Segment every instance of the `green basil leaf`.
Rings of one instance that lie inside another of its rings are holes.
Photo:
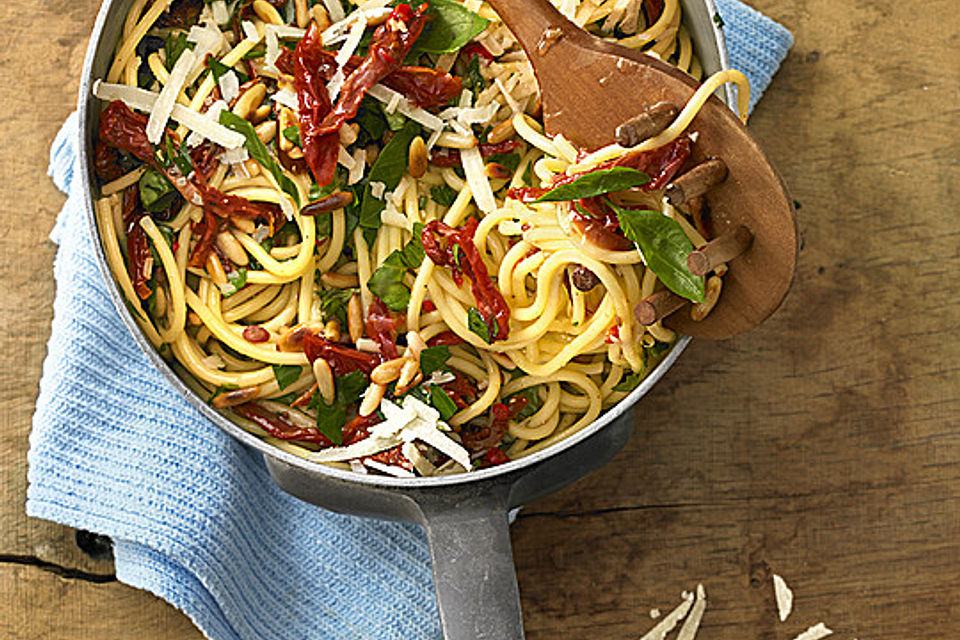
[[[470,307],[468,311],[468,328],[474,333],[483,339],[486,343],[490,344],[491,341],[490,336],[491,334],[490,329],[482,315],[477,308]]]
[[[290,195],[299,207],[300,204],[299,193],[293,181],[284,174],[280,166],[269,153],[268,149],[258,137],[252,125],[246,120],[227,110],[223,110],[219,116],[219,123],[234,131],[242,134],[245,139],[244,145],[252,157],[270,172],[283,191]]]
[[[457,412],[457,408],[454,402],[442,388],[436,385],[430,385],[430,402],[432,406],[440,412],[441,417],[444,421],[448,420]]]
[[[291,125],[291,126],[284,129],[282,133],[283,137],[290,141],[292,143],[298,146],[302,146],[300,134],[299,127],[295,125]]]
[[[181,33],[174,35],[171,33],[167,38],[165,44],[165,65],[168,71],[171,71],[176,62],[182,54],[184,50],[189,49],[193,50],[197,44],[191,42],[187,42],[187,33]]]
[[[452,206],[459,194],[446,184],[435,186],[430,189],[430,197],[441,206],[448,207]]]
[[[452,0],[430,0],[428,11],[432,18],[417,41],[414,50],[420,52],[439,54],[457,51],[482,32],[488,25],[489,21],[470,11],[461,4]]]
[[[297,392],[291,392],[277,397],[271,398],[271,401],[281,403],[290,406],[301,394]]]
[[[320,397],[318,391],[311,402],[311,407],[317,411],[316,424],[321,433],[329,439],[336,445],[341,445],[343,441],[343,428],[346,423],[346,409],[344,405],[336,402],[332,405],[327,405]]]
[[[358,110],[355,120],[360,128],[357,144],[363,147],[367,146],[370,142],[379,141],[387,130],[388,125],[379,102],[372,98],[367,97],[362,101]]]
[[[350,299],[357,289],[340,289],[332,288],[319,291],[322,321],[327,322],[333,320],[337,321],[340,327],[347,327],[346,308]],[[319,278],[319,271],[316,276]]]
[[[249,79],[247,75],[226,65],[212,56],[208,56],[204,64],[211,70],[211,73],[215,82],[219,82],[221,77],[230,71],[234,71],[241,85]]]
[[[380,152],[374,164],[370,169],[369,178],[364,190],[360,212],[359,226],[369,229],[378,229],[381,225],[380,213],[385,207],[385,201],[374,197],[370,185],[374,183],[383,183],[385,187],[384,195],[397,187],[408,165],[409,146],[414,137],[420,132],[420,126],[409,120],[401,130],[396,133]]]
[[[153,213],[165,211],[179,194],[175,188],[163,174],[153,169],[148,169],[140,178],[138,185],[141,202],[146,210]]]
[[[399,253],[395,251],[389,255],[384,262],[372,275],[367,285],[370,291],[384,302],[388,308],[394,311],[401,311],[406,309],[410,300],[410,289],[401,281],[407,267],[403,263]]]
[[[636,243],[643,256],[646,266],[652,270],[668,289],[685,298],[698,302],[704,301],[705,292],[705,277],[692,275],[686,263],[687,257],[695,248],[676,221],[656,211],[623,209],[610,204],[618,215],[620,226],[627,238]]]
[[[348,405],[358,401],[361,397],[368,385],[367,378],[361,371],[354,371],[337,378],[336,383],[337,390],[336,393],[338,402]]]
[[[282,390],[297,380],[301,374],[303,368],[299,365],[273,365],[272,369],[280,390]]]
[[[517,153],[496,153],[488,156],[483,160],[488,163],[493,162],[502,165],[512,172],[517,170],[522,157]]]
[[[265,48],[258,49],[253,49],[243,56],[243,59],[254,59],[263,57],[267,54]]]
[[[523,390],[514,395],[525,397],[527,400],[527,404],[517,415],[517,419],[524,419],[533,415],[541,408],[543,403],[538,390],[539,386],[534,386]]]
[[[388,112],[384,104],[377,102],[385,121],[390,131],[400,131],[409,120],[406,116],[396,111],[392,112]]]
[[[572,181],[552,189],[535,200],[534,203],[545,202],[567,201],[596,196],[618,191],[646,184],[650,179],[648,175],[635,169],[624,167],[614,167],[610,169],[595,171],[581,175]]]
[[[171,135],[165,135],[164,140],[167,159],[167,167],[171,161],[184,176],[188,176],[194,169],[193,163],[189,153],[184,150],[184,145],[182,144],[178,147],[173,141]]]
[[[631,373],[621,379],[621,381],[611,390],[621,392],[631,392],[639,385],[643,378],[643,372],[638,373]]]
[[[486,82],[481,73],[479,65],[480,56],[473,56],[467,64],[463,76],[463,87],[469,90],[476,95],[483,91],[486,86]]]
[[[425,378],[429,376],[434,372],[448,369],[446,363],[451,356],[449,347],[445,345],[437,345],[439,346],[429,347],[421,351],[419,359],[421,372]]]

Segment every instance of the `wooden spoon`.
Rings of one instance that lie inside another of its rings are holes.
[[[727,338],[757,326],[778,308],[792,283],[799,245],[795,213],[782,179],[738,118],[720,99],[711,97],[686,131],[699,132],[692,160],[698,163],[710,157],[721,157],[729,170],[726,179],[707,193],[714,238],[744,226],[754,234],[751,246],[730,262],[718,304],[706,318],[696,323],[690,319],[689,305],[663,320],[667,326],[694,337]],[[663,100],[682,109],[699,84],[683,72],[646,54],[601,40],[571,23],[547,0],[488,0],[525,49],[539,82],[544,121],[548,134],[560,133],[582,148],[595,149],[613,142],[617,126]]]

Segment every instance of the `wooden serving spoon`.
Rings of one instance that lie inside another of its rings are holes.
[[[720,339],[730,337],[757,326],[778,308],[790,287],[796,267],[798,240],[795,212],[782,179],[735,114],[719,99],[712,95],[686,131],[699,133],[691,162],[701,163],[710,158],[721,158],[727,169],[726,178],[706,193],[714,239],[724,238],[722,247],[712,247],[713,253],[738,254],[730,259],[719,301],[710,314],[699,322],[691,320],[689,308],[660,308],[658,312],[675,311],[663,320],[666,325],[690,336]],[[581,148],[596,149],[616,141],[616,129],[627,120],[665,101],[681,110],[700,85],[683,72],[649,55],[598,39],[570,22],[547,0],[487,0],[518,39],[530,59],[540,87],[544,122],[548,134],[562,134]],[[743,226],[752,234],[752,242],[743,249]],[[708,262],[702,254],[692,261]]]

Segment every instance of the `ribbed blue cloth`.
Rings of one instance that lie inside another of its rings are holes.
[[[30,439],[27,514],[107,535],[114,539],[117,577],[124,583],[151,591],[186,613],[207,637],[218,640],[413,640],[438,638],[440,634],[425,538],[418,526],[375,521],[324,512],[284,494],[271,482],[261,459],[232,440],[179,397],[141,353],[114,310],[94,258],[93,242],[85,223],[81,193],[74,186],[77,117],[70,116],[51,148],[50,174],[57,186],[69,195],[50,238],[60,245],[53,270],[57,285],[52,329]],[[734,0],[717,0],[726,26],[733,65],[748,73],[758,98],[793,41],[788,31]]]

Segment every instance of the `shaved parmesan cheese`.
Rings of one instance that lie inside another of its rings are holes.
[[[348,185],[354,185],[361,181],[363,178],[365,167],[365,161],[366,153],[364,149],[358,147],[354,152],[353,156],[354,164],[353,168],[349,170],[348,179]]]
[[[358,338],[355,345],[358,350],[373,353],[380,353],[380,345],[375,341],[368,338]]]
[[[328,92],[332,103],[336,102],[345,79],[343,68],[346,63],[355,52],[363,36],[366,26],[366,20],[362,13],[351,25],[350,30],[344,43],[335,56],[335,60],[337,67],[336,71],[328,84]]]
[[[363,464],[368,467],[396,477],[407,478],[411,478],[416,477],[414,473],[396,465],[390,465],[371,459],[363,460]]]
[[[224,100],[218,100],[211,105],[203,115],[204,118],[212,123],[218,123],[220,113],[229,107]],[[192,130],[186,140],[188,147],[193,148],[197,146],[203,142],[204,136]]]
[[[408,218],[397,210],[391,203],[381,211],[381,221],[383,224],[404,229],[409,229],[410,226]]]
[[[379,199],[383,199],[386,188],[386,183],[379,181],[375,181],[370,183],[371,194],[374,198]]]
[[[488,179],[486,175],[484,162],[478,147],[461,150],[461,159],[465,174],[477,205],[484,213],[489,214],[496,210],[496,202]]]
[[[265,67],[271,71],[278,72],[275,66],[276,61],[280,55],[279,41],[276,29],[269,29],[270,24],[265,30],[266,53],[264,58]]]
[[[429,476],[434,474],[436,467],[426,458],[422,455],[417,445],[411,442],[406,442],[401,446],[401,451],[406,458],[410,460],[417,472],[422,476]]]
[[[224,360],[217,354],[212,354],[205,357],[200,360],[200,364],[210,369],[222,369],[226,367]]]
[[[696,599],[690,612],[679,632],[676,640],[694,640],[696,633],[699,628],[706,606],[706,597],[705,590],[702,584],[698,584],[696,594]]]
[[[218,82],[218,85],[221,91],[221,95],[224,101],[228,103],[239,97],[239,89],[240,85],[238,76],[232,69],[221,76]]]
[[[212,12],[213,18],[216,23],[221,25],[230,22],[230,15],[224,0],[215,0],[209,5]]]
[[[434,371],[428,379],[422,383],[424,386],[445,384],[453,381],[457,378],[452,372],[446,371]]]
[[[373,455],[389,449],[400,444],[393,439],[376,438],[371,436],[357,442],[344,447],[332,447],[314,452],[308,455],[309,459],[319,462],[332,462],[336,461],[343,462],[349,460]]]
[[[787,585],[784,578],[774,573],[772,577],[779,618],[781,622],[785,621],[792,611],[793,597],[793,592]]]
[[[348,463],[352,471],[356,473],[364,474],[368,474],[368,470],[363,464],[363,463],[357,460],[350,460]]]
[[[254,23],[245,19],[241,24],[242,29],[244,33],[246,39],[256,42],[259,42],[261,36],[260,35]]]
[[[395,113],[399,105],[402,98],[401,94],[397,93],[392,96],[390,100],[387,104],[385,108],[386,113],[391,114]]]
[[[674,629],[678,622],[684,618],[691,607],[694,599],[693,594],[683,593],[683,601],[673,610],[669,613],[656,625],[641,638],[641,640],[664,640],[667,634]]]
[[[426,144],[427,149],[430,150],[435,146],[443,132],[441,129],[433,131]]]
[[[200,135],[227,149],[241,147],[245,141],[242,134],[235,132],[207,118],[203,115],[182,105],[174,104],[170,116],[174,120]],[[103,83],[98,80],[93,86],[93,95],[105,101],[121,100],[131,108],[146,112],[152,112],[159,94],[142,89],[126,85]]]
[[[285,87],[275,92],[272,97],[274,101],[295,111],[299,111],[299,100],[296,93],[290,89]]]
[[[146,126],[147,140],[154,144],[158,144],[161,140],[168,120],[178,97],[186,81],[187,76],[194,62],[194,53],[186,48],[181,54],[173,68],[167,82],[157,97]]]
[[[292,221],[294,216],[294,206],[289,196],[284,194],[283,196],[279,198],[279,203],[282,211],[288,221]]]
[[[436,64],[436,68],[444,72],[449,72],[452,68],[455,62],[459,52],[452,53],[446,53],[439,55]]]
[[[493,80],[500,90],[507,104],[513,113],[516,115],[522,112],[519,104],[505,87],[499,76]]]
[[[431,130],[443,130],[445,122],[433,114],[425,110],[414,106],[399,93],[381,84],[376,84],[367,92],[373,97],[383,103],[388,104],[393,100],[395,96],[401,96],[395,109],[400,113],[419,123]]]
[[[834,633],[821,622],[816,625],[809,628],[797,636],[794,640],[820,640]]]
[[[341,144],[338,149],[338,163],[342,165],[346,169],[350,170],[354,168],[356,161],[346,150]]]
[[[283,25],[268,24],[264,27],[266,31],[273,31],[279,38],[290,39],[302,39],[306,34],[306,30],[290,25],[283,24]]]
[[[219,159],[222,163],[229,164],[240,164],[249,159],[249,154],[246,147],[238,147],[240,148],[226,150],[220,154]]]

